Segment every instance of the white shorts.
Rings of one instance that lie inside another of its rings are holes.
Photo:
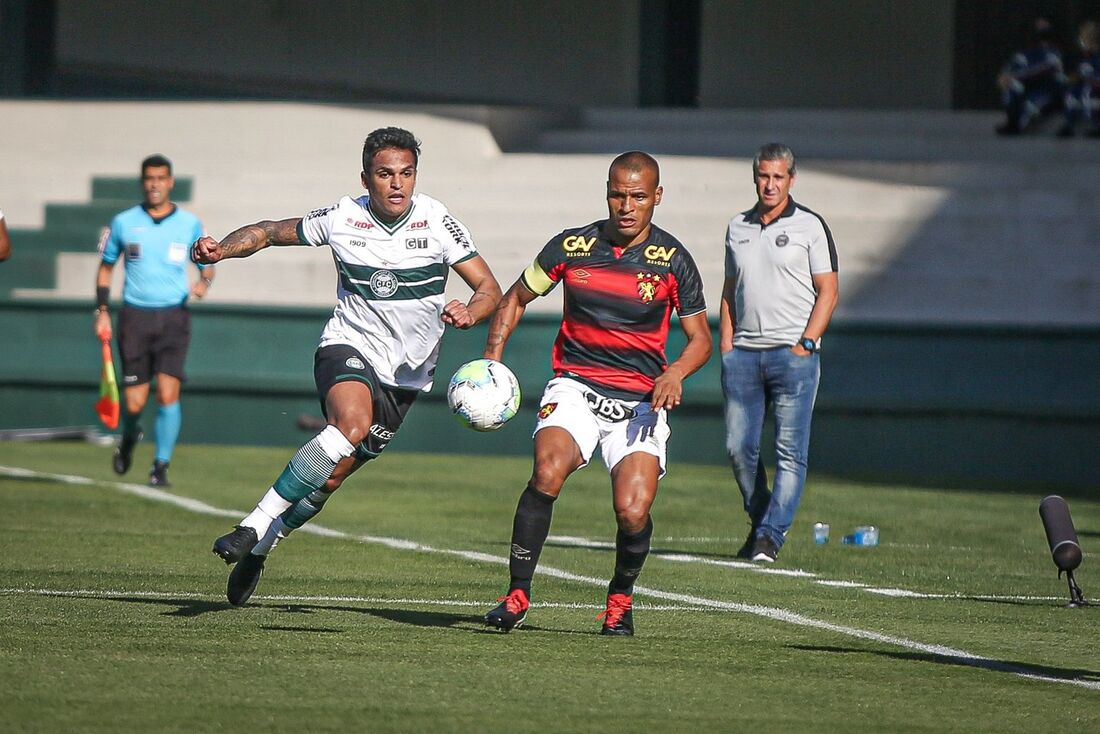
[[[643,452],[657,457],[660,469],[659,478],[665,475],[666,447],[671,431],[667,424],[665,409],[654,411],[648,401],[626,401],[605,397],[581,382],[565,377],[557,377],[548,382],[543,393],[533,435],[544,428],[554,426],[566,430],[575,440],[582,454],[583,466],[588,464],[595,449],[599,445],[604,462],[610,472],[627,454]]]

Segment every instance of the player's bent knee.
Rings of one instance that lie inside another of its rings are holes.
[[[350,420],[352,421],[340,421],[334,425],[343,435],[350,444],[357,446],[369,436],[369,422]]]
[[[555,497],[559,494],[562,487],[571,470],[563,462],[536,462],[530,482],[531,486],[541,493]]]
[[[616,507],[616,520],[618,527],[626,533],[633,534],[641,531],[646,526],[649,516],[650,502],[637,502],[625,507]]]

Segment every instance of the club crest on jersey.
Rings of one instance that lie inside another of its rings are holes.
[[[355,356],[352,356],[347,359],[345,363],[347,367],[357,370],[362,370],[366,367],[362,360]]]
[[[644,303],[649,303],[653,301],[656,295],[657,287],[661,279],[659,275],[653,273],[639,272],[637,275],[637,284],[640,300]]]
[[[374,295],[380,298],[387,298],[393,296],[398,289],[399,285],[398,279],[394,273],[388,270],[378,270],[370,277],[369,286]]]
[[[777,247],[786,247],[789,243],[789,237],[785,234],[781,234],[776,238],[775,243]]]
[[[541,420],[548,418],[555,410],[558,404],[559,403],[554,402],[552,403],[547,403],[541,407],[538,413],[538,418]]]

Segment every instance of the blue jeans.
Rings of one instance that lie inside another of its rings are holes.
[[[722,384],[725,400],[726,444],[734,475],[743,497],[745,508],[757,538],[766,535],[780,548],[793,521],[805,483],[812,413],[820,376],[820,356],[815,353],[805,357],[794,354],[788,346],[762,350],[736,348],[722,355]],[[765,412],[770,404],[774,413],[777,462],[773,488],[769,490],[766,472],[760,454]]]

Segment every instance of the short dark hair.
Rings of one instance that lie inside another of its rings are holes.
[[[369,171],[374,155],[381,150],[391,148],[406,150],[412,153],[414,158],[414,166],[418,163],[420,148],[420,141],[410,132],[404,129],[395,127],[387,127],[374,130],[365,139],[362,155],[363,172]]]
[[[167,167],[169,176],[172,176],[172,163],[168,158],[160,154],[154,154],[145,158],[141,164],[141,175],[144,176],[147,168],[154,167]]]
[[[778,160],[785,161],[788,165],[788,174],[792,176],[796,174],[796,166],[794,153],[790,147],[781,143],[768,143],[760,148],[753,161],[752,167],[754,178],[759,171],[759,165],[761,161],[771,161]]]
[[[652,170],[656,176],[656,182],[659,186],[660,180],[660,172],[659,165],[655,158],[647,153],[640,151],[628,151],[619,155],[614,159],[609,167],[609,178],[612,171],[619,167],[630,171],[639,173],[646,170]]]

